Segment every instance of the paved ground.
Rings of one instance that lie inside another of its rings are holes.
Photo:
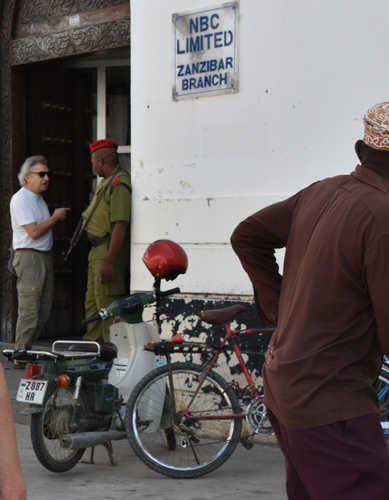
[[[141,463],[133,453],[129,445],[125,440],[114,443],[114,458],[117,465],[109,466],[108,457],[103,447],[96,448],[94,465],[81,462],[68,472],[60,474],[51,473],[41,466],[35,457],[30,444],[28,425],[16,424],[21,461],[27,484],[29,500],[52,500],[56,498],[63,500],[107,499],[118,500],[156,498],[165,500],[237,499],[281,500],[285,498],[283,461],[279,449],[273,446],[256,446],[249,452],[240,445],[229,460],[217,470],[202,478],[187,480],[170,479],[154,472]],[[89,449],[84,456],[84,461],[89,458]]]
[[[94,499],[119,500],[155,498],[162,500],[236,499],[242,500],[255,498],[263,500],[281,500],[286,498],[284,484],[285,478],[282,454],[276,445],[256,445],[249,451],[239,445],[230,459],[216,471],[202,478],[187,480],[170,479],[149,469],[137,458],[126,440],[113,443],[116,466],[110,466],[107,453],[101,445],[95,449],[94,465],[87,463],[90,449],[85,452],[83,460],[67,473],[57,474],[49,472],[38,462],[31,447],[29,421],[18,414],[22,407],[14,401],[15,395],[22,373],[13,369],[10,362],[2,361],[13,405],[19,449],[22,466],[27,484],[28,500],[83,500]],[[2,344],[2,349],[9,346]]]

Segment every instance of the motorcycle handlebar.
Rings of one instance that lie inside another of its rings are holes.
[[[92,316],[81,321],[82,325],[86,325],[93,322],[106,319],[112,315],[112,311],[109,306],[107,309],[103,309],[98,313]],[[175,288],[165,291],[159,291],[158,294],[159,300],[170,295],[181,292],[179,288]],[[127,298],[131,299],[131,297],[135,299],[136,297],[139,302],[135,303],[137,308],[143,308],[142,303],[140,298],[136,295]],[[122,307],[121,311],[125,313],[128,306],[124,298],[124,304],[119,305],[119,308]],[[118,306],[118,304],[115,305]],[[134,311],[131,312],[134,313]],[[155,296],[154,299],[155,301]]]
[[[88,324],[102,319],[102,315],[99,313],[96,314],[88,318],[84,319],[81,321],[82,325],[86,325]]]
[[[160,297],[163,298],[170,295],[178,293],[180,293],[180,288],[177,287],[166,291],[161,291],[160,293]]]

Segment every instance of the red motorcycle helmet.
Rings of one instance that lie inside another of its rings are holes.
[[[143,261],[153,276],[159,279],[173,280],[180,274],[185,274],[188,266],[188,259],[186,254],[182,247],[173,241],[166,239],[162,239],[154,242],[147,248],[143,256]]]

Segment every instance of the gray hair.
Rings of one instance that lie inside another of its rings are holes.
[[[27,158],[23,164],[18,175],[19,182],[22,187],[26,185],[25,177],[29,174],[30,174],[32,169],[35,165],[39,163],[43,164],[47,166],[48,162],[46,158],[40,155],[38,155]]]

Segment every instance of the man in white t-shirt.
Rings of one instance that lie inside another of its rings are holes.
[[[70,208],[56,208],[51,216],[46,203],[41,194],[48,189],[50,173],[47,164],[47,160],[42,156],[34,156],[26,159],[19,173],[19,182],[22,187],[12,198],[10,203],[11,221],[13,233],[13,246],[15,250],[14,267],[17,275],[18,315],[16,330],[15,349],[25,349],[32,346],[39,336],[50,315],[52,304],[54,288],[54,278],[51,251],[53,243],[52,228],[57,222],[66,218],[66,213]]]

